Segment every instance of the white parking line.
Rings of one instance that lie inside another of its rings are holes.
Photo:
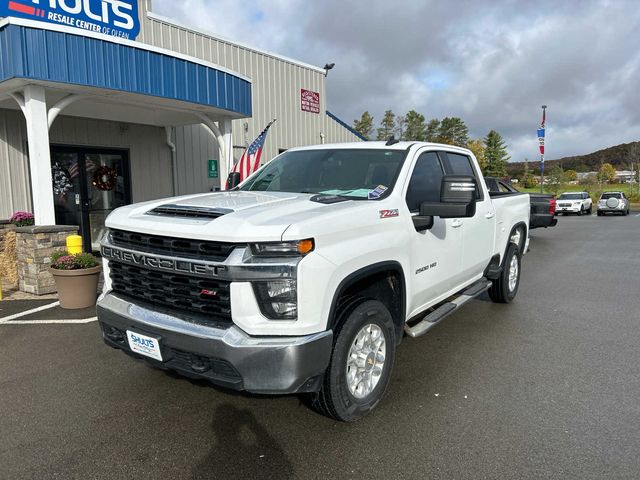
[[[86,324],[91,323],[97,321],[97,317],[92,317],[92,318],[76,320],[35,320],[13,321],[4,321],[0,324],[7,325],[29,325],[52,324]]]
[[[59,305],[58,300],[56,302],[39,307],[22,312],[12,315],[5,317],[0,318],[0,324],[3,324],[15,319],[19,318],[35,313],[49,309],[53,308]]]

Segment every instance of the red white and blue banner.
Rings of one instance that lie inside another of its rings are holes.
[[[541,125],[537,131],[539,143],[540,154],[544,157],[545,149],[545,144],[546,122],[546,107],[543,107],[543,115]]]
[[[268,131],[276,120],[272,120],[245,151],[239,161],[234,166],[231,172],[236,172],[240,173],[241,179],[242,182],[258,169],[260,165],[260,160]]]
[[[0,17],[11,17],[27,19],[71,27],[120,38],[135,40],[139,33],[140,25],[138,10],[138,0],[0,0]]]

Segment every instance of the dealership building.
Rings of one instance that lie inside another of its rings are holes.
[[[19,210],[34,212],[37,225],[80,225],[86,248],[95,248],[109,211],[125,204],[184,194],[204,192],[221,187],[232,165],[242,154],[244,149],[273,119],[262,156],[263,163],[288,148],[313,144],[357,141],[363,138],[326,109],[326,70],[190,28],[154,14],[149,0],[0,0],[0,220]]]

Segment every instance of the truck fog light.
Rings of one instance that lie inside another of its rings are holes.
[[[297,292],[295,280],[272,280],[274,281],[256,282],[253,284],[255,293],[258,300],[261,311],[267,318],[275,320],[293,320],[297,318]]]

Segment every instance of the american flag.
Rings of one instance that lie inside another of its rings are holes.
[[[263,148],[266,138],[268,130],[276,120],[271,121],[261,133],[245,151],[239,161],[236,163],[231,171],[240,173],[241,179],[240,181],[243,181],[249,176],[258,169]]]

